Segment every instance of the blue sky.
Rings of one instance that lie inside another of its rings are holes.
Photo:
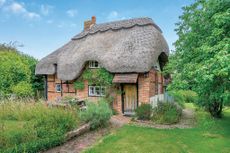
[[[8,43],[11,41],[17,41],[18,45],[22,44],[25,46],[17,48],[21,51],[33,56],[38,59],[40,59],[63,45],[68,41],[76,34],[83,30],[83,21],[91,18],[91,16],[96,16],[98,23],[106,22],[116,20],[138,17],[149,17],[153,19],[155,23],[159,25],[163,32],[163,34],[169,45],[170,50],[174,49],[172,44],[178,38],[174,31],[176,22],[178,22],[178,18],[182,13],[181,7],[188,5],[194,1],[190,0],[0,0],[0,43]]]

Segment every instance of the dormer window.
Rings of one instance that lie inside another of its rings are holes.
[[[89,61],[89,68],[100,68],[100,64],[96,61]]]

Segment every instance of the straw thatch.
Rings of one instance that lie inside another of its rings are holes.
[[[159,27],[149,18],[139,18],[135,19],[132,19],[106,23],[102,24],[96,24],[88,30],[84,31],[72,38],[72,40],[63,46],[41,60],[37,65],[36,70],[36,74],[53,74],[57,73],[58,78],[62,80],[72,80],[79,76],[87,61],[91,60],[95,60],[99,62],[102,66],[112,73],[128,73],[135,72],[139,73],[148,72],[151,68],[157,62],[159,55],[165,54],[161,60],[164,62],[166,62],[169,51],[168,46],[165,40],[162,35]]]

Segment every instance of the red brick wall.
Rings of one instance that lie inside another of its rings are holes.
[[[81,100],[87,99],[91,101],[96,101],[101,97],[89,97],[88,94],[88,81],[84,81],[85,88],[82,90],[75,90],[73,84],[74,81],[70,81],[67,85],[67,83],[60,80],[55,76],[57,75],[48,75],[47,79],[48,83],[47,82],[48,88],[48,92],[47,97],[48,95],[48,101],[53,101],[57,99],[59,97],[70,96],[75,97]],[[139,74],[138,79],[138,101],[140,106],[142,102],[143,103],[149,103],[151,97],[159,93],[155,90],[159,88],[156,88],[156,85],[160,86],[160,92],[159,94],[163,93],[163,77],[161,73],[156,71],[152,68],[149,73],[143,74]],[[120,92],[111,92],[111,94],[114,98],[113,106],[115,110],[120,113],[122,112],[122,97]],[[55,87],[56,83],[58,83],[62,84],[62,93],[60,92],[56,92]],[[121,86],[119,85],[118,84],[115,91],[121,91]]]
[[[149,103],[151,97],[157,94],[161,94],[163,93],[163,76],[160,72],[153,69],[151,69],[148,73],[144,74],[139,74],[138,81],[138,97],[139,105],[141,105],[141,103]],[[160,92],[158,93],[158,86],[160,86]]]
[[[84,100],[86,99],[90,101],[97,101],[102,97],[89,97],[88,94],[88,81],[84,81],[84,86],[86,87],[82,90],[75,90],[74,87],[73,82],[75,81],[69,81],[68,84],[65,82],[60,80],[54,75],[48,75],[47,78],[47,85],[48,89],[47,98],[48,101],[54,101],[59,98],[67,96],[75,97],[79,99],[80,100]],[[114,98],[113,106],[120,114],[122,111],[122,105],[121,94],[116,92],[112,93],[112,94]],[[58,83],[62,84],[62,92],[56,92],[55,85]],[[118,89],[120,89],[120,86],[118,86]]]
[[[148,73],[144,74],[139,74],[138,79],[138,101],[140,106],[143,103],[147,103],[149,102],[149,98],[150,94],[149,96],[150,79],[148,76]]]
[[[113,105],[113,107],[118,113],[122,113],[122,101],[121,90],[121,86],[119,85],[117,86],[115,91],[118,91],[113,93],[112,92],[112,96],[114,97]]]

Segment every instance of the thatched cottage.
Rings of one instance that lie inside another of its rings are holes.
[[[102,86],[89,85],[87,80],[84,80],[84,89],[79,90],[74,88],[74,81],[78,79],[85,69],[95,69],[103,67],[113,75],[112,83],[122,92],[113,93],[113,107],[119,112],[125,114],[132,113],[137,107],[143,103],[150,103],[152,97],[163,94],[164,90],[164,78],[161,72],[168,59],[169,50],[160,28],[155,24],[151,18],[137,18],[99,24],[96,24],[96,18],[92,16],[92,19],[84,22],[84,30],[75,36],[66,44],[49,55],[40,60],[36,67],[36,75],[44,75],[46,78],[46,95],[48,101],[54,101],[57,97],[72,96],[81,99],[97,100],[98,98],[103,97],[106,89]]]

